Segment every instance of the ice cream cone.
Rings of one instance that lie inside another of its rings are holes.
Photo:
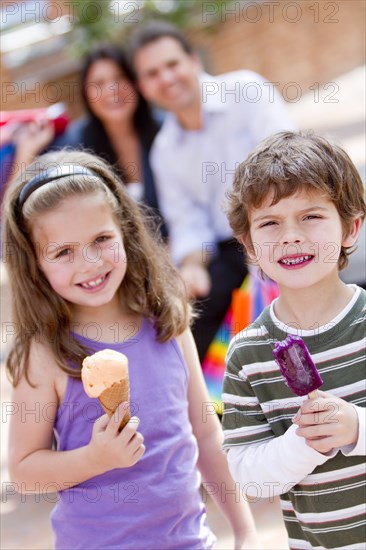
[[[120,403],[125,402],[129,403],[129,382],[127,378],[118,383],[114,383],[111,387],[103,391],[98,398],[98,399],[104,410],[110,418],[113,415]],[[127,404],[126,411],[122,419],[119,427],[119,431],[121,431],[131,418],[129,407]]]
[[[121,431],[131,417],[129,407],[129,385],[128,362],[127,357],[123,354],[114,350],[103,349],[84,359],[81,374],[84,389],[89,397],[97,398],[105,411],[110,418],[114,414],[118,406],[123,402],[127,403],[125,414],[120,422],[119,431]]]

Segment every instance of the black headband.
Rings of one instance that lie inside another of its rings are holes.
[[[25,184],[20,193],[17,202],[18,213],[20,213],[23,206],[28,197],[37,189],[50,182],[67,176],[74,176],[79,175],[96,177],[100,178],[101,176],[96,172],[86,167],[77,164],[75,165],[53,166],[43,171],[34,177]]]

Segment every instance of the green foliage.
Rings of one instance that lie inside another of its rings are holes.
[[[71,47],[76,55],[84,55],[95,43],[113,41],[114,32],[113,23],[113,15],[110,9],[110,5],[109,1],[99,0],[95,0],[91,1],[87,0],[81,2],[78,0],[72,0],[73,26],[73,33],[74,35]]]
[[[82,55],[98,42],[115,42],[122,44],[127,40],[129,35],[136,25],[142,24],[154,18],[171,22],[184,30],[189,27],[203,27],[203,19],[202,14],[206,4],[216,8],[219,15],[221,5],[232,3],[228,0],[217,0],[209,2],[205,0],[98,0],[72,0],[73,6],[74,33],[73,48],[78,55]],[[211,22],[214,22],[214,17],[210,17]],[[206,24],[205,27],[209,28],[211,26]]]

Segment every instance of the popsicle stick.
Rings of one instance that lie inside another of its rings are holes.
[[[316,399],[318,396],[318,391],[317,389],[312,391],[308,394],[308,398],[311,399],[311,398]]]

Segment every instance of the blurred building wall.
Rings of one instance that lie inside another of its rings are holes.
[[[263,75],[270,81],[277,83],[284,98],[292,102],[311,90],[317,94],[317,86],[324,86],[336,76],[365,63],[365,11],[366,3],[362,0],[319,1],[305,0],[291,2],[283,1],[241,2],[224,5],[215,2],[203,1],[201,15],[192,22],[192,27],[187,33],[201,55],[207,70],[213,74],[244,68],[256,71]],[[69,106],[71,116],[75,118],[82,113],[78,75],[79,62],[71,57],[66,47],[60,47],[58,51],[43,55],[15,68],[3,68],[1,88],[2,109],[7,110],[50,105],[58,101],[65,101]]]
[[[213,74],[245,68],[258,72],[272,81],[278,81],[283,85],[292,81],[304,88],[311,86],[315,82],[324,83],[349,70],[365,63],[365,12],[366,2],[357,0],[343,0],[335,2],[317,1],[306,1],[292,2],[283,1],[271,2],[235,2],[231,9],[216,6],[216,16],[220,16],[220,23],[214,26],[210,32],[196,31],[189,33],[197,46],[207,52],[207,61]],[[206,9],[202,14],[203,28],[207,27],[213,16],[209,14],[215,10],[213,2],[206,2]]]

